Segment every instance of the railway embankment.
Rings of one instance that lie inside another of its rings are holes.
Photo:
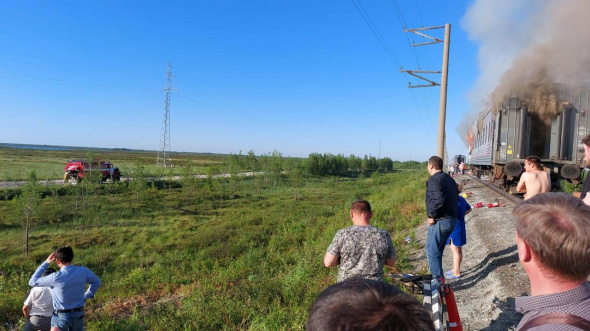
[[[454,177],[457,182],[464,184],[464,192],[471,193],[466,199],[474,210],[466,216],[467,243],[463,248],[463,261],[461,267],[462,273],[461,278],[449,281],[453,289],[464,330],[514,330],[522,316],[515,311],[515,297],[527,295],[530,290],[526,274],[519,265],[515,241],[515,223],[512,216],[512,210],[516,202],[503,196],[470,177],[466,175]],[[423,249],[418,249],[412,257],[416,273],[428,269]],[[426,222],[415,233],[420,248],[425,244],[427,229]],[[452,268],[452,255],[450,249],[446,249],[443,258],[444,271]],[[501,206],[488,208],[489,203],[499,202]],[[479,202],[483,203],[483,207],[473,208]]]

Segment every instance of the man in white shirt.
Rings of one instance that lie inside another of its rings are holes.
[[[44,331],[49,331],[51,326],[51,320],[54,309],[52,296],[49,287],[33,287],[24,303],[22,310],[27,320],[27,323],[23,331],[35,331],[39,330]],[[49,275],[55,272],[54,268],[49,268],[44,271],[43,276]]]

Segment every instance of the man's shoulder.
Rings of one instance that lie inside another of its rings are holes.
[[[337,234],[344,235],[344,234],[351,235],[367,233],[376,233],[374,232],[387,234],[389,233],[385,230],[371,225],[367,226],[356,226],[354,225],[349,227],[341,229],[337,232]]]

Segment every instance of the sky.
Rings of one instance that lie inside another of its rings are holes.
[[[475,1],[394,0],[314,1],[227,0],[211,1],[81,1],[1,1],[0,9],[0,143],[13,143],[159,150],[163,122],[167,63],[171,64],[174,90],[170,93],[170,150],[179,152],[244,153],[268,154],[275,150],[286,156],[306,157],[313,152],[423,161],[436,154],[440,87],[408,88],[408,84],[421,85],[417,79],[402,73],[399,69],[441,70],[443,43],[412,48],[410,44],[428,41],[402,29],[451,25],[451,33],[446,128],[448,155],[467,154],[467,147],[456,130],[466,113],[474,108],[469,98],[481,75],[478,53],[479,45],[465,17]],[[430,35],[443,39],[444,29],[427,31]],[[430,74],[429,79],[440,82],[440,74]]]

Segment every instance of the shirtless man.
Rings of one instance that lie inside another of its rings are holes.
[[[586,205],[590,205],[590,194],[586,194],[590,191],[590,180],[587,178],[584,183],[583,188],[581,192],[573,192],[574,197],[581,198]],[[586,135],[581,141],[584,147],[585,155],[584,160],[584,164],[586,168],[590,168],[590,134]]]
[[[551,190],[551,182],[549,174],[542,170],[541,169],[541,164],[540,159],[536,156],[529,156],[525,158],[525,172],[521,176],[516,189],[517,192],[526,192],[524,196],[524,200],[527,200],[538,194],[552,191]]]

